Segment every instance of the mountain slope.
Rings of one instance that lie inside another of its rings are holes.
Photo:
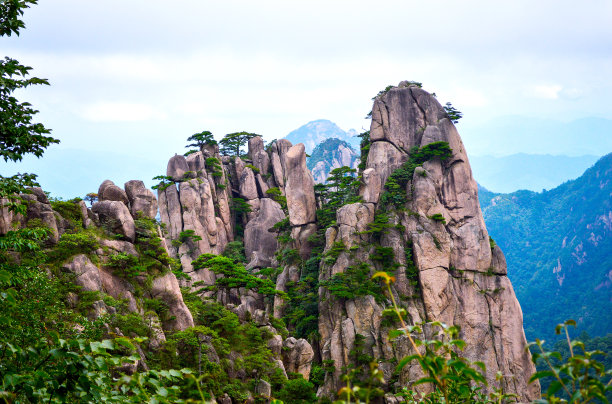
[[[489,233],[505,252],[510,275],[523,310],[525,329],[528,338],[551,336],[551,331],[557,323],[569,318],[575,319],[581,329],[592,335],[604,335],[612,330],[612,153],[602,158],[579,178],[565,183],[550,191],[539,193],[528,191],[519,191],[509,194],[497,194],[481,188],[479,196],[484,217]]]
[[[319,120],[312,121],[289,133],[285,138],[291,142],[292,144],[303,143],[307,154],[310,154],[318,144],[329,138],[336,138],[344,141],[350,144],[354,149],[358,150],[360,141],[355,130],[344,131],[334,123],[328,120],[321,119]]]
[[[336,138],[330,138],[317,145],[313,151],[311,156],[307,158],[307,167],[312,173],[316,183],[322,183],[326,181],[331,170],[345,166],[356,169],[358,164],[359,154],[355,152],[351,145],[346,142]]]

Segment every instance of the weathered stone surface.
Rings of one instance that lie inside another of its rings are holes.
[[[104,190],[107,189],[105,188],[111,185],[116,185],[110,180],[106,180],[102,182],[103,183],[99,186],[98,193],[98,198],[102,195],[104,194]]]
[[[299,373],[307,380],[309,378],[312,361],[314,357],[314,352],[310,344],[304,339],[297,339],[290,337],[283,342],[283,361],[286,372]]]
[[[132,287],[123,280],[104,270],[100,269],[95,265],[83,254],[79,254],[72,258],[72,260],[62,266],[64,270],[70,272],[75,275],[75,283],[80,286],[86,291],[97,291],[106,293],[117,299],[127,299],[128,303],[128,309],[134,312],[139,311],[132,292]]]
[[[257,187],[254,174],[251,168],[245,167],[242,171],[239,182],[240,196],[246,200],[250,200],[257,199],[259,195],[257,189]]]
[[[37,201],[43,204],[49,204],[49,201],[46,195],[43,190],[39,187],[31,187],[29,189],[36,198]]]
[[[62,268],[72,273],[76,276],[75,283],[86,291],[102,291],[102,286],[100,278],[99,269],[83,254],[79,254],[73,258],[70,262],[64,264]]]
[[[100,239],[99,242],[100,246],[104,248],[99,250],[96,252],[99,256],[105,254],[104,249],[108,250],[112,250],[111,253],[122,253],[137,256],[139,255],[135,248],[134,244],[126,241],[118,240],[114,240]]]
[[[260,207],[254,219],[249,221],[245,228],[244,235],[245,255],[250,262],[248,267],[269,267],[273,257],[277,249],[277,244],[276,235],[268,231],[275,224],[286,217],[279,204],[271,199],[267,198],[260,200]]]
[[[182,296],[177,279],[171,272],[165,275],[154,279],[151,288],[151,296],[163,301],[168,305],[169,311],[169,320],[164,323],[164,329],[182,330],[194,326],[193,317],[184,302]]]
[[[119,201],[123,203],[127,206],[129,203],[129,201],[125,191],[119,187],[109,180],[105,180],[99,187],[98,200],[101,201]]]
[[[98,215],[102,224],[111,232],[119,234],[134,242],[135,237],[135,228],[134,221],[127,207],[123,202],[104,200],[93,204],[92,211]]]
[[[492,254],[491,267],[492,272],[499,275],[507,275],[507,266],[505,256],[499,246],[495,245],[492,250]]]
[[[368,195],[368,201],[378,201],[382,187],[393,171],[401,166],[407,160],[407,155],[403,153],[395,146],[388,142],[374,142],[370,147],[370,151],[368,154],[368,159],[366,165],[366,169],[373,168],[379,179],[366,184],[361,191],[363,195]]]
[[[383,185],[380,176],[373,167],[368,169],[364,170],[362,174],[362,180],[363,184],[362,189],[360,193],[362,197],[364,202],[374,203],[378,203],[379,196],[381,195]]]
[[[405,89],[393,88],[384,95],[376,98],[373,106],[370,136],[371,141],[384,140],[407,152],[414,146],[420,146],[422,136],[426,126],[435,123],[446,116],[442,106],[432,97],[423,90],[415,87]]]
[[[125,189],[127,197],[129,201],[130,211],[133,217],[137,217],[137,215],[140,211],[145,217],[153,219],[157,214],[157,200],[152,191],[145,187],[144,183],[139,180],[132,180],[125,183]]]
[[[311,173],[306,166],[305,150],[304,145],[300,143],[292,147],[287,151],[284,159],[285,163],[285,175],[287,180],[285,184],[285,191],[289,213],[290,222],[292,226],[303,225],[314,222],[316,218],[316,205],[314,193],[314,181]]]
[[[271,161],[272,168],[275,181],[279,188],[284,189],[285,183],[283,167],[278,153],[273,151]]]
[[[465,150],[458,133],[435,98],[418,88],[404,83],[375,99],[370,137],[372,142],[363,176],[364,185],[359,193],[367,203],[346,205],[337,212],[337,228],[327,229],[325,251],[341,240],[346,247],[357,246],[351,253],[341,252],[335,260],[322,264],[319,279],[324,281],[362,261],[377,268],[370,258],[375,248],[361,246],[372,245],[368,235],[363,233],[374,218],[374,203],[378,202],[383,185],[390,174],[406,160],[411,147],[421,147],[436,141],[448,142],[453,155],[443,163],[439,158],[433,158],[415,169],[413,178],[406,186],[407,199],[406,210],[386,212],[392,227],[379,238],[380,247],[390,247],[399,266],[394,290],[400,303],[407,311],[406,321],[411,324],[425,320],[461,326],[461,338],[466,341],[465,357],[485,362],[489,386],[500,387],[494,376],[497,371],[510,376],[502,382],[504,391],[517,394],[521,401],[531,401],[539,397],[538,383],[528,384],[528,379],[535,370],[527,351],[522,325],[522,314],[506,273],[505,259],[499,247],[491,248],[478,201],[477,186],[473,178]],[[378,358],[399,360],[413,352],[409,341],[399,338],[392,345],[380,327],[381,306],[370,296],[341,300],[320,288],[319,325],[321,356],[323,360],[333,359],[338,370],[344,364],[357,334],[364,336],[364,352]],[[340,372],[328,373],[318,395],[332,396],[340,386]],[[418,366],[409,365],[400,373],[399,384],[406,385],[420,377]],[[382,371],[388,378],[393,373],[382,366]],[[417,293],[419,299],[405,299]],[[419,290],[412,286],[417,279]]]
[[[182,155],[175,155],[168,162],[166,175],[170,177],[175,181],[181,181],[185,176],[186,172],[190,171],[187,162],[186,158]]]
[[[22,194],[21,198],[27,202],[27,211],[24,219],[19,215],[14,218],[23,220],[22,226],[35,219],[40,220],[42,224],[49,228],[51,232],[49,236],[48,242],[52,244],[57,243],[61,234],[66,226],[64,224],[65,220],[57,213],[52,208],[50,204],[40,202],[35,194]]]
[[[251,160],[253,165],[260,170],[260,173],[264,174],[268,173],[271,163],[270,158],[268,154],[264,149],[264,144],[263,139],[259,136],[249,139],[248,144],[248,154]]]

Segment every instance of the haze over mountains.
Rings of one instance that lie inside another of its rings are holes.
[[[508,194],[496,194],[480,188],[479,199],[486,225],[490,235],[505,253],[511,279],[523,310],[525,331],[528,339],[541,338],[555,339],[553,332],[555,325],[571,318],[577,321],[579,329],[593,335],[605,335],[612,331],[612,153],[602,158],[579,178],[565,183],[547,192],[518,191]]]
[[[585,118],[564,124],[555,121],[522,117],[507,117],[478,126],[459,127],[462,133],[474,175],[480,185],[491,191],[508,193],[521,189],[536,191],[553,188],[568,180],[575,179],[596,162],[599,157],[612,150],[612,120],[597,118]],[[29,156],[19,163],[1,163],[1,173],[12,173],[16,171],[37,173],[42,186],[54,196],[67,199],[93,192],[90,185],[110,178],[121,184],[135,177],[141,178],[149,188],[155,183],[151,178],[162,173],[163,169],[158,160],[148,154],[120,150],[116,152],[69,149],[53,146],[47,150],[44,160]],[[343,130],[330,120],[320,119],[309,122],[289,133],[286,138],[293,143],[305,143],[306,153],[311,154],[315,146],[328,138],[337,138],[346,142],[359,154],[359,138],[355,129]]]

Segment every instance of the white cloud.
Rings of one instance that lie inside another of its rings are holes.
[[[83,107],[79,115],[86,120],[96,122],[127,122],[144,121],[164,117],[164,113],[159,113],[153,106],[145,104],[118,102],[100,102]]]
[[[530,92],[529,92],[531,96],[538,98],[547,99],[559,99],[559,94],[563,88],[561,85],[537,85],[532,88]]]

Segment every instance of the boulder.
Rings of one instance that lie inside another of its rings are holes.
[[[119,201],[123,203],[127,206],[129,202],[126,192],[122,189],[109,180],[106,180],[99,186],[98,201]]]
[[[293,337],[288,337],[283,343],[283,363],[286,371],[292,373],[299,373],[303,376],[305,380],[309,379],[312,362],[314,356],[314,352],[310,344],[304,339],[296,339]]]
[[[150,293],[152,297],[164,301],[168,307],[168,317],[171,318],[164,323],[164,329],[183,330],[194,326],[193,318],[189,310],[183,300],[178,281],[173,273],[168,273],[153,280]]]
[[[176,155],[171,157],[168,163],[166,175],[170,177],[175,181],[181,181],[185,178],[185,174],[189,171],[189,167],[186,158],[182,155]]]
[[[154,219],[157,214],[157,200],[152,191],[145,187],[144,183],[139,180],[132,180],[125,183],[125,189],[127,197],[129,201],[130,211],[133,217],[136,217],[140,211],[146,218]]]
[[[134,220],[127,207],[123,202],[105,200],[94,203],[91,210],[98,215],[101,223],[109,232],[121,235],[133,242],[135,239],[135,227]]]

